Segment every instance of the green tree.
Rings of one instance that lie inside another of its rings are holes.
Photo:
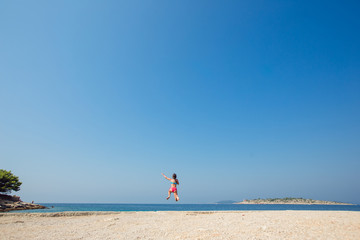
[[[20,189],[20,185],[23,183],[21,182],[20,182],[18,177],[12,174],[11,171],[5,171],[7,170],[0,169],[0,192],[5,193],[9,193],[12,191],[19,191]]]

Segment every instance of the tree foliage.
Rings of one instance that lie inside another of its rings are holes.
[[[20,182],[18,177],[12,174],[11,171],[7,171],[3,169],[0,169],[0,192],[5,193],[9,193],[12,191],[19,191],[20,189],[20,185],[23,183],[21,182]]]

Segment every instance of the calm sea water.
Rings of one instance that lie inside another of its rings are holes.
[[[76,204],[68,203],[41,203],[49,209],[14,211],[12,212],[54,212],[77,211],[248,211],[291,210],[336,211],[360,211],[360,205],[285,205],[277,204],[273,205],[259,204],[260,205],[246,204],[93,204],[85,203],[81,204],[77,203]]]

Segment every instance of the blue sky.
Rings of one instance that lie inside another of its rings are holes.
[[[164,203],[169,184],[160,174],[177,173],[181,184],[179,190],[182,203],[211,203],[226,199],[237,200],[273,197],[299,197],[360,203],[360,43],[359,3],[354,1],[85,1],[0,1],[0,168],[11,170],[24,182],[19,193],[23,200],[45,202]]]

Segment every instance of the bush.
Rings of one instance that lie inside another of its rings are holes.
[[[12,174],[11,171],[7,171],[2,169],[0,169],[0,192],[5,193],[9,193],[12,191],[19,191],[21,186],[22,182],[20,182],[18,177]]]

